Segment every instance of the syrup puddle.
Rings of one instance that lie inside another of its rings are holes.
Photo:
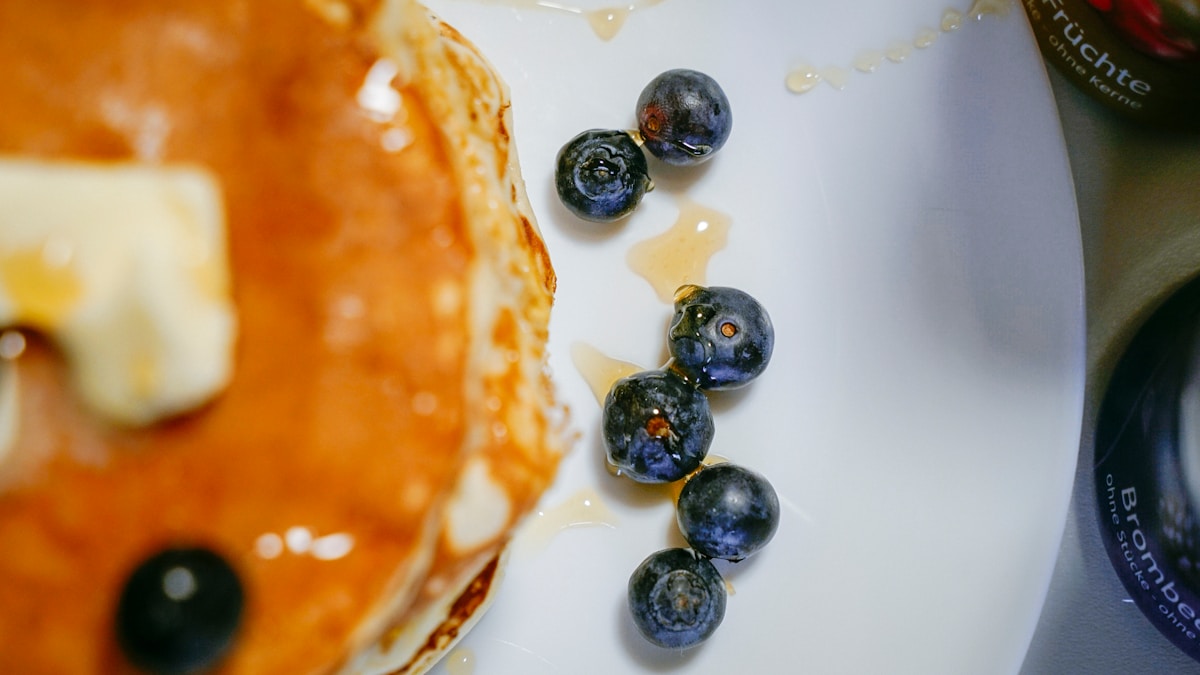
[[[626,256],[630,268],[649,282],[664,303],[673,304],[675,291],[684,284],[706,285],[707,267],[711,256],[725,247],[731,220],[730,216],[681,196],[679,200],[679,215],[671,228],[662,234],[634,245]]]
[[[474,675],[476,662],[474,653],[469,649],[462,647],[457,647],[445,657],[445,670],[448,675]]]
[[[616,529],[618,521],[616,515],[611,511],[597,492],[592,487],[584,487],[561,503],[550,508],[536,511],[527,521],[514,541],[514,555],[526,555],[543,551],[557,534],[567,529],[582,527],[604,527]]]
[[[908,59],[914,51],[931,48],[942,34],[959,30],[964,25],[964,12],[949,7],[943,12],[937,28],[923,27],[910,39],[896,40],[881,49],[865,49],[855,56],[849,69],[835,65],[817,67],[807,62],[798,63],[786,73],[784,84],[787,90],[795,94],[801,94],[811,91],[823,82],[836,90],[843,90],[849,83],[851,70],[864,74],[874,73],[885,61],[898,64]],[[965,16],[980,20],[987,16],[1007,16],[1011,7],[1011,0],[975,0]]]
[[[673,504],[678,502],[681,491],[686,484],[694,475],[705,467],[712,466],[717,464],[728,463],[730,460],[724,456],[711,452],[702,460],[700,467],[680,480],[678,480],[663,486],[665,492]]]
[[[610,41],[617,35],[629,17],[633,12],[660,4],[666,0],[632,0],[624,4],[596,9],[587,9],[574,5],[545,0],[474,0],[483,4],[499,5],[519,9],[551,10],[583,17],[601,40]]]
[[[578,341],[571,346],[571,358],[577,370],[588,384],[599,405],[603,406],[604,401],[613,384],[620,379],[648,369],[635,364],[610,357],[594,347]]]

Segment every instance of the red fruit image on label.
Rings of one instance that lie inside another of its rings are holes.
[[[1200,22],[1180,6],[1179,0],[1088,0],[1089,4],[1104,13],[1106,19],[1130,45],[1154,57],[1169,61],[1200,61]]]

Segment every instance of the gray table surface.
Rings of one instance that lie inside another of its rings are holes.
[[[1200,674],[1200,665],[1170,644],[1129,601],[1103,550],[1095,517],[1096,499],[1091,489],[1092,443],[1095,412],[1112,366],[1147,313],[1172,290],[1200,270],[1200,137],[1165,133],[1136,126],[1107,112],[1055,72],[1050,72],[1076,185],[1085,266],[1087,319],[1087,386],[1076,481],[1058,560],[1043,611],[1021,671],[1022,675],[1064,674],[1157,673]]]

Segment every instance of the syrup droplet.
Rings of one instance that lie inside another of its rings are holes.
[[[909,43],[901,41],[896,41],[889,45],[885,52],[887,59],[894,63],[901,63],[907,59],[912,53],[912,48]]]
[[[882,50],[865,49],[857,53],[849,66],[855,71],[865,74],[874,73],[884,61],[899,64],[908,59],[914,49],[926,49],[932,47],[941,33],[958,30],[962,25],[964,14],[955,8],[948,8],[943,11],[938,25],[940,30],[928,27],[920,29],[911,40],[894,40]],[[806,61],[791,68],[785,76],[785,86],[791,93],[802,94],[812,90],[823,81],[839,91],[849,84],[849,69],[834,65],[817,69]],[[977,19],[990,15],[1003,16],[1008,14],[1012,0],[975,0],[966,14]]]
[[[813,66],[807,64],[803,64],[795,67],[789,71],[785,80],[785,85],[788,90],[794,93],[799,94],[809,91],[814,88],[820,83],[821,79],[820,75]]]
[[[849,76],[849,71],[843,68],[836,66],[829,66],[821,70],[821,78],[836,90],[840,90],[844,89],[848,82]]]
[[[557,534],[567,529],[583,527],[603,527],[615,529],[618,523],[618,518],[608,507],[596,490],[590,487],[585,487],[576,492],[561,503],[546,509],[536,511],[525,523],[515,539],[514,551],[518,551],[522,554],[529,554],[543,551]]]
[[[629,8],[615,7],[586,12],[585,15],[595,34],[603,40],[608,41],[615,37],[625,22],[631,12]]]
[[[457,647],[448,654],[445,659],[445,668],[448,675],[474,675],[476,662],[475,655],[471,650],[464,647]]]
[[[955,9],[949,7],[943,14],[940,25],[942,32],[951,32],[959,29],[962,25],[963,17],[962,13]]]
[[[662,234],[634,245],[628,253],[627,261],[631,268],[649,282],[663,302],[672,304],[675,290],[685,284],[705,285],[708,262],[713,254],[725,247],[731,219],[728,215],[685,198],[681,198],[679,215],[672,227]]]
[[[702,466],[710,466],[729,462],[729,459],[721,455],[714,453],[709,453],[702,462]]]
[[[854,69],[863,73],[872,73],[882,64],[884,57],[883,53],[878,50],[865,50],[857,54],[853,62]]]
[[[482,4],[500,5],[518,9],[531,9],[556,11],[584,17],[600,40],[609,41],[615,37],[633,12],[660,4],[666,0],[633,0],[621,5],[589,10],[575,5],[545,0],[475,0]]]
[[[973,17],[978,20],[987,15],[1003,16],[1007,16],[1011,7],[1011,0],[975,0],[971,7],[968,11],[968,15]]]
[[[613,384],[618,380],[646,369],[636,364],[609,357],[594,347],[585,343],[576,343],[571,346],[571,354],[573,363],[591,389],[597,401],[601,406]]]
[[[728,458],[718,454],[710,452],[701,462],[701,466],[680,480],[675,481],[666,485],[666,492],[669,496],[672,503],[678,502],[679,496],[684,486],[694,475],[705,467],[729,462]]]
[[[927,28],[922,28],[916,35],[913,42],[914,46],[919,49],[925,49],[931,47],[937,40],[939,33],[933,29]]]

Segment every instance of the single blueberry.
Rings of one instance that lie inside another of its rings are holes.
[[[608,461],[622,473],[639,482],[658,483],[677,481],[698,468],[706,455],[714,434],[714,424],[707,397],[672,371],[653,370],[640,372],[617,381],[606,396],[603,411],[602,428]]]
[[[237,574],[225,559],[210,550],[199,548],[170,548],[157,553],[139,564],[127,580],[119,599],[115,623],[117,640],[127,658],[136,666],[157,675],[180,675],[199,672],[218,662],[231,645],[240,621],[243,605],[243,590]]]
[[[668,333],[668,348],[672,358],[669,367],[678,372],[693,385],[706,390],[734,389],[746,385],[762,373],[770,361],[774,344],[773,324],[764,307],[748,293],[732,288],[685,285],[676,292],[674,304],[675,313]]]
[[[732,129],[732,113],[728,99],[718,83],[706,74],[691,69],[675,69],[664,72],[649,82],[639,96],[636,109],[638,127],[648,151],[666,163],[674,165],[693,165],[707,160],[726,143]]]
[[[699,645],[713,634],[723,620],[727,601],[727,592],[723,579],[709,560],[698,557],[686,549],[675,548],[658,551],[646,558],[631,575],[628,586],[628,604],[635,626],[647,640],[659,647],[681,649]]]
[[[562,203],[578,217],[595,222],[610,222],[618,220],[630,214],[652,186],[644,154],[629,134],[625,131],[593,129],[579,134],[563,146],[558,153],[555,177],[556,190]]]
[[[679,494],[676,511],[678,525],[689,545],[698,553],[708,557],[739,561],[762,549],[774,536],[779,526],[780,506],[777,494],[767,479],[760,474],[739,465],[723,463],[705,467],[689,478]]]

